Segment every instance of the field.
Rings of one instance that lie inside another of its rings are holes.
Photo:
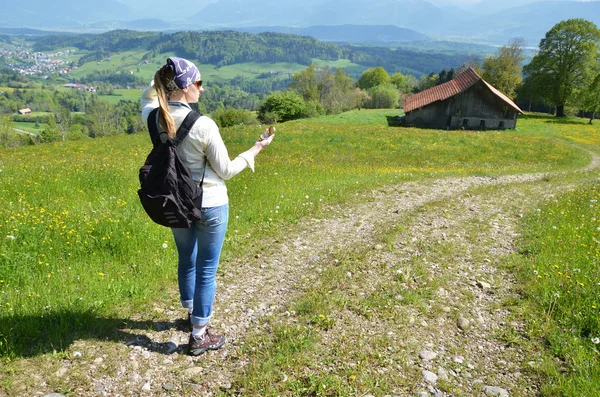
[[[244,257],[259,258],[267,240],[283,241],[294,226],[328,214],[332,207],[365,204],[366,193],[391,186],[466,177],[497,178],[507,175],[565,173],[573,191],[550,202],[525,209],[519,253],[501,260],[520,281],[527,304],[512,303],[511,309],[544,319],[544,329],[529,329],[531,341],[517,338],[528,349],[539,349],[548,362],[536,372],[546,395],[577,395],[576,390],[600,390],[597,354],[599,292],[598,185],[588,173],[574,173],[590,162],[590,153],[600,153],[600,129],[575,118],[560,123],[547,116],[529,115],[519,120],[518,130],[477,132],[424,130],[394,126],[398,110],[358,111],[278,125],[275,142],[257,158],[256,173],[246,171],[228,182],[231,210],[221,269],[224,275],[237,271],[231,264]],[[10,395],[57,391],[76,396],[79,390],[93,391],[93,379],[74,373],[68,380],[55,374],[59,366],[73,362],[77,344],[84,340],[93,348],[104,339],[117,346],[106,353],[119,355],[121,343],[114,330],[129,319],[145,322],[160,319],[164,310],[177,305],[175,264],[176,253],[169,230],[150,223],[139,204],[137,172],[150,148],[146,133],[0,150],[0,266],[0,390]],[[296,307],[297,325],[271,323],[272,339],[250,333],[240,353],[249,361],[247,370],[232,380],[234,388],[250,390],[250,394],[321,395],[357,395],[367,393],[390,393],[394,387],[407,391],[411,387],[391,378],[376,386],[377,374],[333,371],[330,377],[311,372],[307,357],[317,352],[314,338],[327,332],[355,298],[342,298],[319,284],[297,286],[303,297],[304,309]],[[239,126],[221,131],[231,155],[248,149],[262,128]],[[325,268],[323,277],[330,277],[344,291],[348,272],[360,272],[361,262],[346,255],[339,267]],[[367,369],[377,358],[376,354],[346,345],[328,365],[336,367],[335,362],[363,360]],[[364,321],[381,317],[391,307],[384,302],[387,292],[382,288],[378,303],[357,309]],[[411,298],[407,290],[403,305],[425,305],[428,295]],[[566,373],[551,365],[554,356],[565,362]],[[295,379],[286,384],[276,380],[286,371]],[[548,177],[549,186],[561,179]],[[321,299],[330,292],[333,300]],[[548,346],[538,341],[548,337]],[[107,375],[118,370],[109,366]]]
[[[164,62],[166,58],[172,54],[166,53],[149,60],[148,63],[142,60],[147,51],[130,51],[111,56],[111,58],[96,62],[88,62],[72,71],[70,75],[72,79],[76,80],[96,71],[123,71],[132,73],[148,81],[152,79],[155,72]],[[205,80],[220,79],[230,80],[237,76],[242,76],[253,79],[263,74],[273,72],[281,73],[281,78],[287,78],[292,74],[304,70],[307,66],[294,63],[265,63],[247,62],[220,67],[204,64],[197,64]],[[328,61],[313,59],[315,65],[335,68],[342,67],[351,75],[358,77],[367,68],[353,63],[348,60]]]

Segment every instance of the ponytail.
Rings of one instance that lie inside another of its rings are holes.
[[[154,86],[158,95],[159,107],[159,112],[158,121],[160,126],[168,133],[169,137],[174,138],[176,133],[176,128],[175,123],[169,111],[168,96],[168,91],[166,87],[166,82],[172,81],[173,78],[172,73],[170,68],[161,68],[154,74]]]

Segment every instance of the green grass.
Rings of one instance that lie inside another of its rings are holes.
[[[362,72],[368,69],[367,67],[353,63],[349,60],[345,59],[342,59],[334,61],[327,61],[314,58],[313,57],[312,62],[317,66],[326,66],[332,68],[343,68],[349,75],[356,76],[361,76]],[[305,67],[301,68],[305,70]]]
[[[157,64],[153,65],[145,65],[141,58],[148,52],[146,51],[127,51],[114,54],[104,60],[88,62],[73,70],[70,75],[72,79],[79,79],[95,71],[104,71],[127,70],[134,69],[139,66],[141,71],[143,65],[149,68],[154,68],[154,72],[160,65]]]
[[[148,136],[142,133],[101,139],[59,143],[0,150],[0,298],[0,355],[4,362],[66,350],[78,337],[101,338],[114,331],[120,320],[140,312],[151,302],[166,306],[170,304],[169,292],[176,283],[176,253],[169,230],[151,223],[141,208],[137,196],[137,173],[149,150]],[[498,175],[509,173],[544,172],[577,168],[587,163],[589,155],[564,141],[583,142],[596,151],[599,143],[599,128],[575,120],[570,124],[558,124],[547,118],[529,116],[519,121],[519,131],[485,132],[421,130],[388,125],[400,112],[396,110],[360,111],[334,116],[278,124],[276,141],[257,158],[256,173],[246,171],[228,182],[231,210],[229,230],[224,249],[224,259],[252,251],[257,241],[276,236],[280,230],[302,218],[318,214],[324,205],[353,200],[355,192],[397,182],[457,175]],[[297,305],[306,323],[326,329],[335,319],[334,310],[328,304],[319,288],[308,292]],[[260,133],[261,127],[227,128],[221,132],[232,156],[246,150]],[[292,344],[294,349],[310,351],[315,340],[308,330],[300,326],[274,333],[281,344]],[[320,383],[338,387],[344,379],[356,379],[358,372],[350,371],[327,379],[297,378],[297,390],[313,393]],[[375,294],[351,301],[360,316],[369,315],[370,308],[387,306],[392,298]],[[285,355],[267,351],[269,360],[283,360]],[[270,381],[258,379],[252,387],[258,390]],[[341,267],[332,277],[342,277],[345,273]],[[368,384],[361,384],[359,388],[346,390],[368,390]],[[419,302],[420,296],[409,297],[412,302]]]
[[[38,134],[42,132],[46,125],[46,124],[42,123],[38,123],[38,127],[36,127],[36,123],[34,122],[13,122],[13,127],[17,129],[23,130],[29,132]]]
[[[578,396],[585,390],[587,396],[600,396],[600,366],[598,359],[600,344],[600,242],[598,238],[600,234],[600,183],[592,186],[578,189],[535,211],[526,218],[524,225],[525,237],[521,244],[521,255],[515,259],[522,288],[534,307],[531,311],[539,313],[529,325],[532,334],[547,341],[551,354],[544,369],[546,379],[544,391],[547,395]],[[561,361],[557,363],[551,356],[557,356]],[[560,363],[567,369],[561,368]]]
[[[398,117],[404,115],[404,112],[400,109],[363,109],[361,110],[354,110],[336,115],[328,116],[321,116],[314,119],[313,120],[325,123],[343,125],[349,124],[360,125],[374,125],[387,126],[391,124],[396,125]]]
[[[114,105],[119,103],[120,100],[139,102],[142,91],[141,89],[115,89],[113,95],[98,95],[98,99],[99,98],[105,101]]]

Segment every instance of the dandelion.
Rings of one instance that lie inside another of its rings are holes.
[[[100,273],[99,271],[98,276],[103,277],[105,276],[105,274],[101,272]]]
[[[596,337],[595,337],[591,339],[592,343],[597,344],[599,344],[600,342],[600,338]]]
[[[5,237],[11,240],[14,240],[16,237],[13,235],[8,235]]]
[[[533,273],[534,275],[538,275],[538,271],[536,270],[534,270]]]
[[[164,249],[168,248],[168,244],[167,243],[163,243],[162,246],[163,250]]]

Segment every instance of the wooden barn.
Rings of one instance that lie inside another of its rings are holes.
[[[439,129],[469,129],[474,130],[497,129],[515,129],[518,115],[523,113],[515,103],[480,77],[473,68],[469,68],[452,80],[416,94],[406,97],[404,104],[405,116],[403,120],[405,125]]]

